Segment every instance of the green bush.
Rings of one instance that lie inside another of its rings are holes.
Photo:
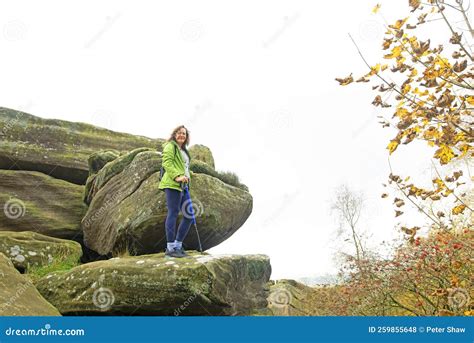
[[[196,173],[200,173],[215,177],[227,184],[228,184],[246,191],[248,192],[248,187],[240,182],[238,177],[235,173],[231,172],[220,172],[215,170],[207,164],[201,161],[197,160],[193,160],[190,165],[190,170]]]

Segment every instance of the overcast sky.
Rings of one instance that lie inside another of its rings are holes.
[[[352,71],[355,77],[367,71],[347,33],[352,35],[371,64],[377,62],[382,54],[380,47],[385,29],[382,17],[371,13],[375,1],[153,1],[76,1],[16,1],[0,1],[0,31],[1,59],[0,106],[23,110],[41,117],[85,122],[115,130],[156,138],[167,138],[175,125],[184,124],[191,130],[192,144],[204,144],[212,149],[218,170],[233,170],[247,184],[254,199],[253,213],[243,227],[227,241],[212,249],[210,253],[262,253],[270,256],[273,270],[272,279],[287,278],[334,273],[338,267],[332,257],[342,239],[337,242],[334,235],[337,225],[329,210],[335,188],[343,183],[366,194],[367,211],[362,224],[375,235],[370,243],[377,247],[381,241],[393,237],[393,210],[390,203],[379,199],[388,170],[386,145],[394,133],[378,125],[376,116],[381,112],[370,104],[375,95],[366,83],[341,88],[333,78],[346,76]],[[409,14],[408,1],[380,1],[382,14],[389,23]],[[408,167],[425,174],[426,161],[409,155],[396,154],[391,164],[398,170]]]

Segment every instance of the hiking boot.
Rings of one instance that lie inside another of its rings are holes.
[[[165,254],[165,256],[179,258],[183,257],[188,256],[188,255],[184,253],[180,250],[175,250],[177,249],[171,250],[166,249]]]
[[[189,257],[190,255],[186,253],[187,252],[183,249],[185,248],[181,248],[177,250],[184,256],[181,257]]]

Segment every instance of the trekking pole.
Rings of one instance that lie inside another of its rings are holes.
[[[199,234],[197,226],[194,212],[193,205],[188,189],[187,184],[183,182],[183,186],[185,198],[185,200],[188,200],[189,199],[190,206],[190,210],[192,217],[192,221],[194,225],[196,232],[198,240],[199,246],[199,252],[201,252],[202,254],[203,251]]]

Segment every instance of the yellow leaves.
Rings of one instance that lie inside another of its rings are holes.
[[[401,90],[402,94],[406,94],[411,90],[411,86],[408,82],[407,84],[405,84]]]
[[[422,91],[421,92],[417,86],[413,91],[413,93],[419,95],[421,97],[425,96],[429,94],[429,91],[426,89]],[[424,106],[424,103],[423,104],[419,104],[417,105],[421,107]]]
[[[401,119],[403,119],[411,114],[406,108],[402,107],[398,107],[395,113],[395,115]]]
[[[349,84],[353,82],[352,72],[348,77],[344,78],[335,78],[336,82],[337,80],[341,86],[344,86]]]
[[[418,75],[418,73],[417,69],[413,68],[411,71],[411,72],[409,76],[411,78],[412,78]]]
[[[423,133],[423,138],[426,140],[430,140],[437,139],[441,137],[441,134],[435,127],[431,126]]]
[[[385,38],[382,46],[383,50],[385,50],[389,49],[393,41],[392,39]]]
[[[371,69],[369,73],[368,73],[363,77],[369,77],[377,74],[381,71],[387,70],[388,66],[387,64],[382,65],[378,63],[378,64],[375,65],[369,68]]]
[[[474,105],[474,96],[468,96],[466,97],[465,98],[465,99],[468,103],[470,105]]]
[[[401,100],[397,105],[397,106],[395,107],[400,108],[405,104],[405,100]]]
[[[392,154],[397,148],[399,144],[399,142],[395,140],[393,140],[388,144],[387,149],[389,150],[389,154]]]
[[[419,6],[420,6],[421,2],[420,0],[409,0],[409,6],[412,7],[412,11],[411,12],[415,11]]]
[[[372,76],[376,74],[380,71],[380,64],[376,64],[376,65],[371,67],[370,69],[371,69],[369,73],[365,76]]]
[[[452,214],[457,215],[462,214],[464,211],[466,207],[466,205],[462,204],[461,205],[455,206],[452,210]]]
[[[391,51],[391,53],[389,54],[384,55],[384,58],[387,59],[397,58],[401,56],[402,51],[402,47],[400,46],[395,46]]]
[[[411,185],[409,191],[409,195],[412,196],[421,196],[423,193],[423,189],[417,187],[413,185]]]
[[[431,181],[438,186],[438,189],[444,189],[444,183],[441,179],[437,178]]]
[[[456,156],[450,147],[446,145],[442,145],[435,153],[434,157],[439,159],[441,164],[445,164],[449,163],[450,160]]]
[[[381,7],[381,6],[382,5],[378,4],[372,9],[372,13],[375,14],[378,12]]]
[[[466,134],[465,136],[464,132],[458,132],[454,137],[454,144],[459,143],[457,142],[462,142],[466,140]]]
[[[401,28],[405,23],[407,21],[408,17],[405,17],[407,18],[397,20],[394,25],[389,25],[389,27],[397,30],[401,29]]]
[[[467,155],[470,149],[472,149],[472,147],[468,144],[462,144],[459,148],[459,149],[461,153],[460,157],[463,157]]]

